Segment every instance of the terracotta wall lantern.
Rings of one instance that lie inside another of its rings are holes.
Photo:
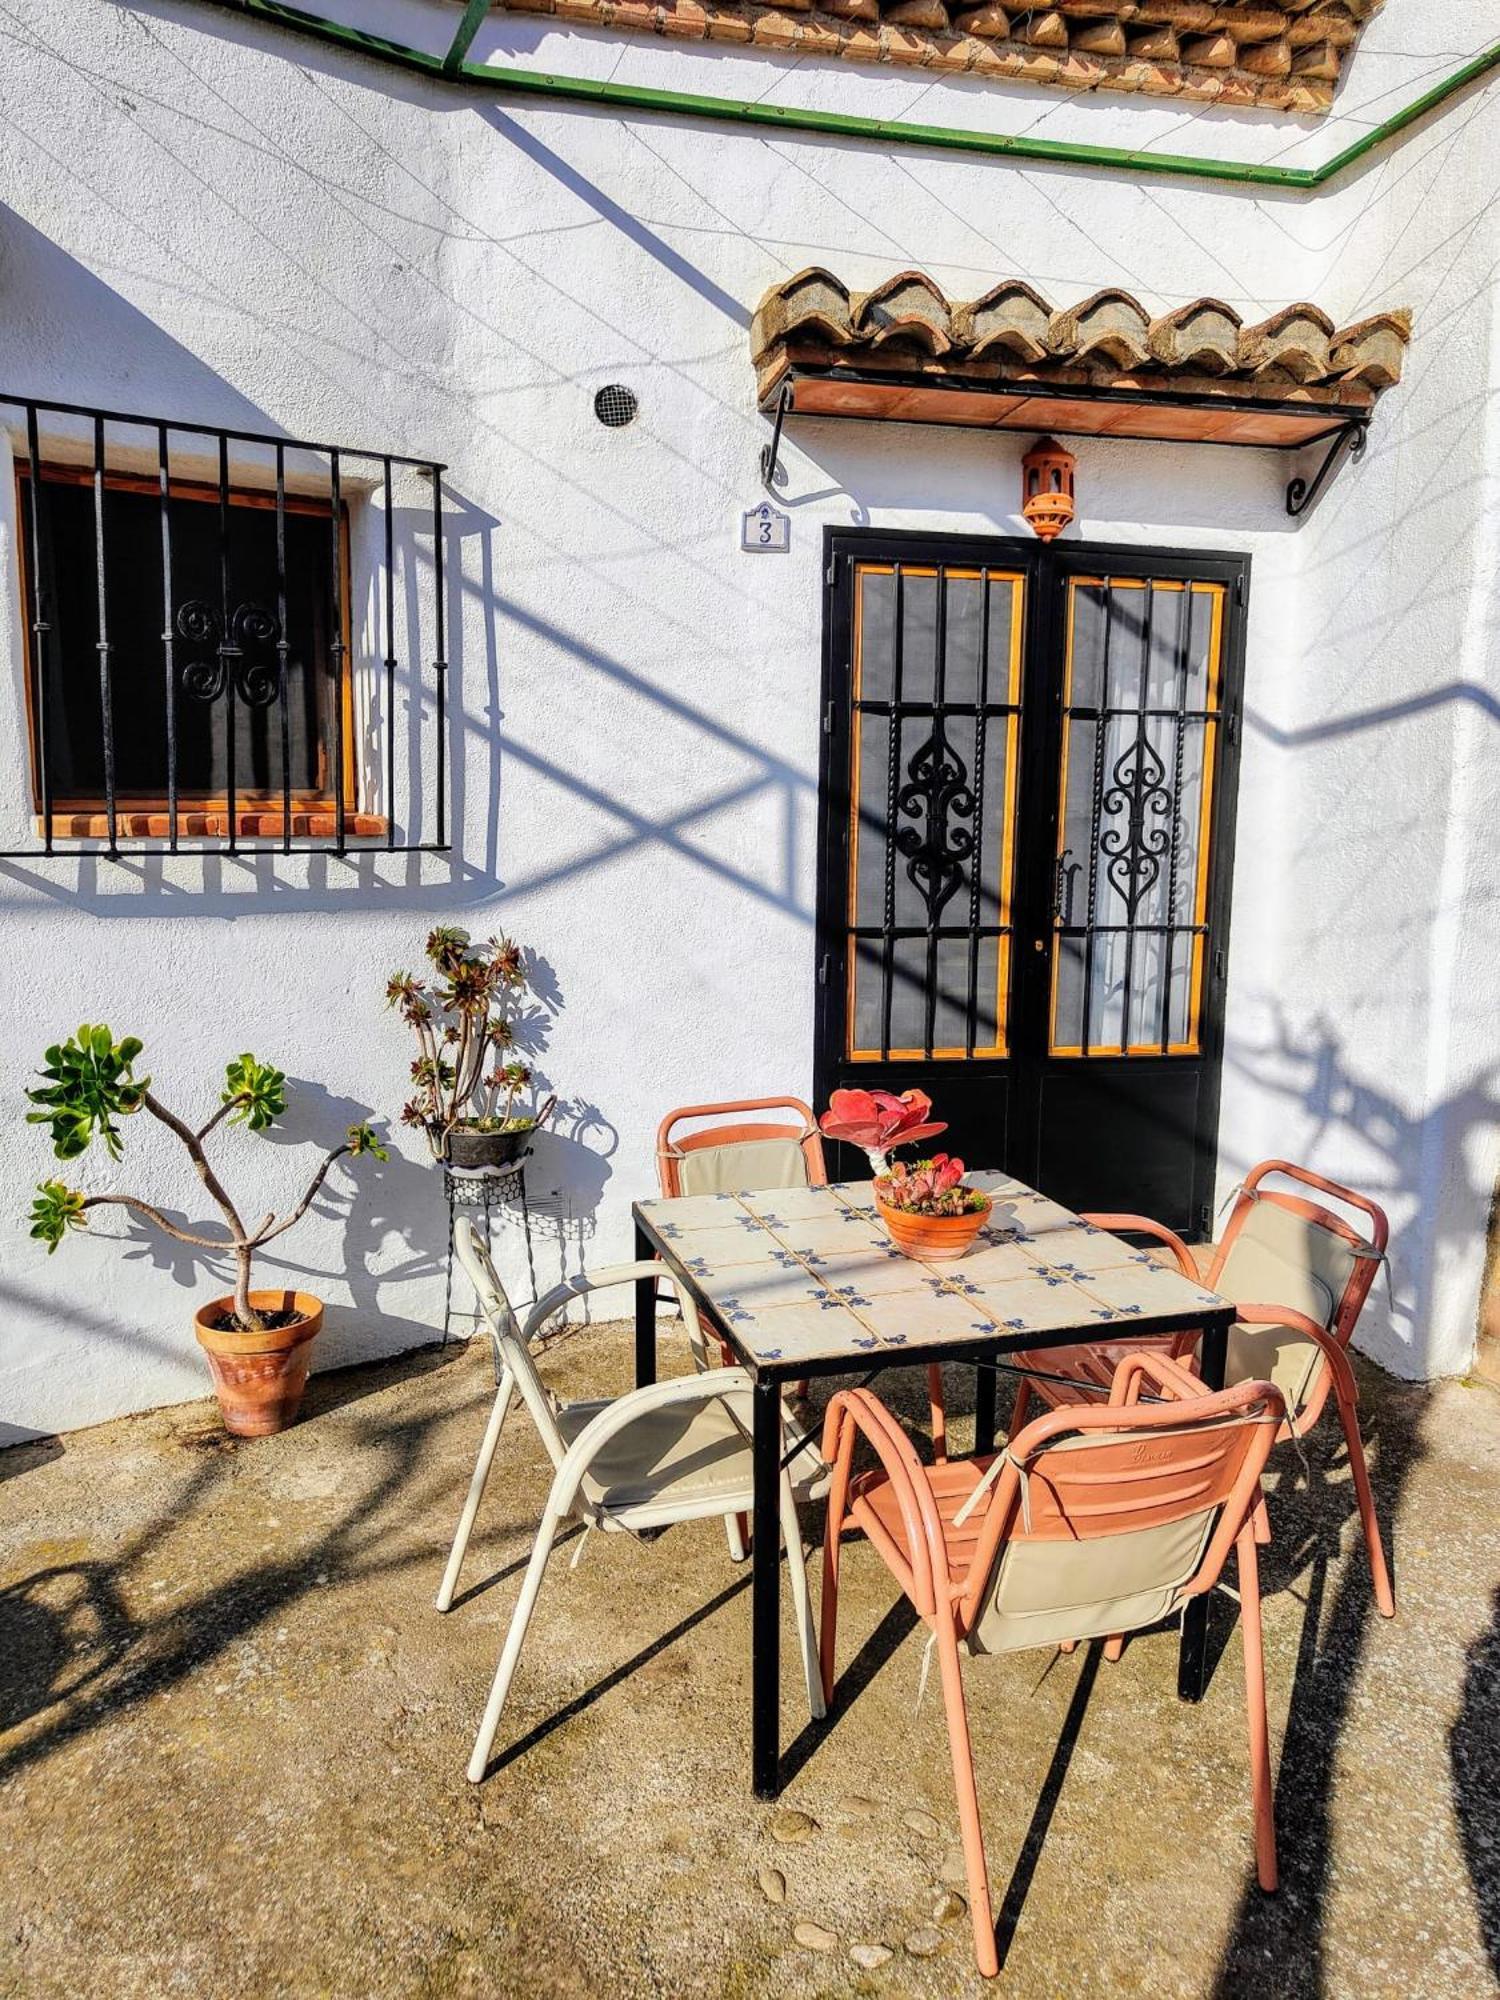
[[[1058,535],[1075,516],[1074,488],[1075,456],[1050,437],[1039,440],[1025,455],[1022,462],[1023,486],[1022,514],[1039,538],[1048,542]]]

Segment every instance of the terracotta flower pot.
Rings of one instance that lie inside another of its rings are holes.
[[[209,1301],[194,1314],[194,1332],[206,1352],[226,1428],[235,1435],[258,1436],[279,1432],[295,1420],[306,1385],[313,1341],[321,1329],[324,1307],[315,1296],[287,1290],[252,1290],[249,1295],[252,1307],[263,1313],[297,1312],[297,1321],[255,1333],[219,1328],[211,1323],[234,1306],[233,1296]]]
[[[877,1193],[876,1198],[879,1213],[894,1244],[908,1257],[934,1263],[958,1260],[964,1256],[991,1212],[992,1203],[954,1215],[923,1215],[889,1206]]]

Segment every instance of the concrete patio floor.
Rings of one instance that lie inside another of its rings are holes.
[[[783,1707],[790,1779],[779,1808],[752,1802],[747,1778],[748,1573],[730,1565],[718,1526],[681,1527],[653,1547],[600,1536],[550,1572],[487,1783],[471,1788],[462,1771],[544,1487],[543,1455],[525,1418],[511,1419],[455,1611],[440,1618],[431,1602],[490,1396],[488,1351],[475,1344],[314,1379],[303,1421],[281,1438],[238,1444],[221,1434],[212,1404],[184,1406],[0,1454],[0,1992],[33,1995],[927,1995],[977,1992],[966,1917],[948,1901],[958,1838],[936,1687],[914,1713],[922,1643],[869,1550],[851,1549],[841,1649],[845,1696],[826,1731],[811,1732],[789,1671]],[[999,1990],[1021,1995],[1474,1997],[1495,1991],[1500,1952],[1499,1396],[1487,1388],[1401,1386],[1363,1371],[1376,1491],[1392,1531],[1399,1618],[1375,1617],[1335,1424],[1309,1446],[1310,1478],[1282,1452],[1265,1620],[1284,1888],[1272,1903],[1253,1889],[1239,1638],[1227,1599],[1215,1616],[1217,1670],[1202,1706],[1177,1702],[1174,1633],[1139,1638],[1118,1665],[1041,1653],[976,1664],[968,1678],[991,1867],[1007,1957]],[[626,1386],[629,1331],[606,1324],[557,1337],[543,1366],[565,1395]],[[799,1922],[832,1934],[811,1949],[793,1937]]]

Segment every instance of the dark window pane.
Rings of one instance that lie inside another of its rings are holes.
[[[228,703],[235,702],[234,783],[239,797],[280,796],[283,786],[277,611],[276,515],[273,507],[232,502],[229,512],[229,652],[223,653],[218,498],[178,494],[170,502],[178,796],[223,797],[229,780]],[[38,579],[49,629],[45,645],[49,759],[54,800],[98,801],[105,795],[94,500],[90,485],[43,476],[40,495],[42,564]],[[104,541],[117,798],[165,800],[169,788],[160,502],[156,493],[110,485],[104,495]],[[287,615],[288,763],[286,777],[294,797],[331,790],[334,687],[331,635],[331,542],[328,515],[288,509],[285,518]],[[34,562],[28,506],[22,506],[27,561]]]

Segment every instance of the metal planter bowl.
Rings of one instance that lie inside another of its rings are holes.
[[[513,1164],[527,1149],[535,1130],[533,1122],[501,1130],[483,1131],[455,1127],[446,1137],[445,1158],[450,1167],[469,1169],[497,1168]]]

